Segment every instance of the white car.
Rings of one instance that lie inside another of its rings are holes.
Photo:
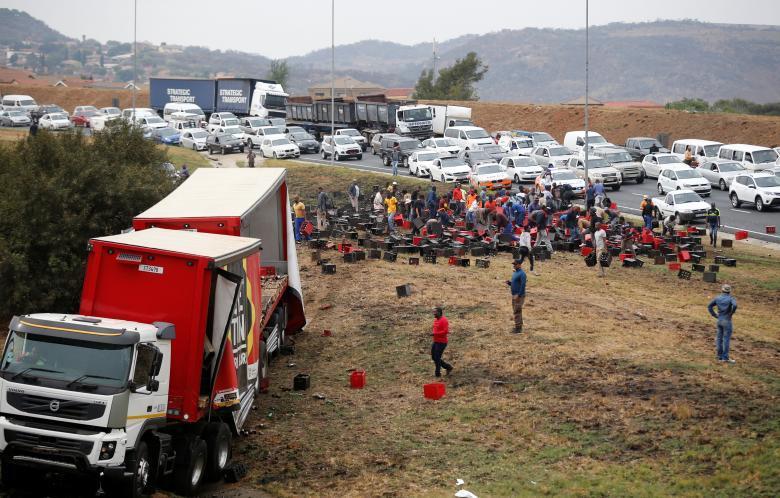
[[[263,139],[260,147],[261,153],[263,157],[273,157],[274,159],[283,158],[296,158],[300,157],[300,150],[297,145],[293,144],[287,137],[283,136],[278,137],[270,136]]]
[[[54,130],[60,130],[69,129],[73,126],[67,115],[63,113],[50,113],[42,116],[40,119],[38,124],[41,129]]]
[[[100,130],[105,128],[107,122],[119,119],[121,118],[121,110],[116,107],[104,107],[98,110],[99,114],[89,118],[90,126],[93,130]]]
[[[446,129],[444,136],[451,139],[463,150],[475,149],[482,145],[491,144],[495,143],[488,133],[482,128],[474,126],[453,126]]]
[[[410,155],[408,161],[410,174],[420,177],[429,176],[432,162],[436,159],[440,157],[440,153],[434,150],[426,150],[416,151]],[[450,154],[445,152],[445,154]]]
[[[508,177],[515,183],[528,182],[534,182],[536,178],[544,172],[543,168],[539,166],[533,158],[526,156],[510,156],[502,159],[500,164],[506,172]]]
[[[588,179],[594,183],[598,180],[606,187],[610,187],[614,191],[620,190],[621,184],[621,173],[615,168],[611,166],[604,158],[591,156],[587,159],[588,169]],[[585,162],[584,158],[572,158],[567,165],[567,168],[575,172],[578,177],[585,179]]]
[[[585,130],[580,131],[570,131],[565,134],[563,145],[573,151],[579,152],[582,151],[585,145]],[[609,142],[600,134],[593,131],[588,131],[588,145],[590,150],[602,147],[615,147],[615,145]]]
[[[76,106],[73,113],[74,115],[78,113],[85,112],[99,112],[99,111],[95,106],[89,105],[85,105],[87,106]]]
[[[685,165],[680,166],[674,165],[664,169],[658,179],[657,188],[658,192],[662,194],[676,190],[687,189],[692,190],[704,196],[709,196],[711,192],[709,181],[705,179],[697,169],[693,169]]]
[[[530,138],[532,140],[534,147],[545,146],[549,146],[560,145],[558,141],[554,139],[551,135],[545,132],[541,131],[533,131],[517,130],[513,130],[512,133],[513,136]]]
[[[352,139],[352,137],[346,136],[339,136],[333,137],[328,135],[323,138],[321,146],[321,155],[322,159],[326,159],[332,155],[336,161],[348,158],[362,159],[362,150],[359,144]]]
[[[690,222],[699,221],[706,218],[706,214],[711,205],[702,200],[698,193],[688,189],[682,189],[667,193],[664,198],[653,198],[655,217],[660,220],[671,215],[675,216],[679,224]]]
[[[168,123],[161,118],[155,115],[156,116],[149,116],[141,117],[137,118],[136,123],[142,130],[146,131],[150,131],[155,129],[164,128],[168,127]]]
[[[180,132],[182,132],[180,144],[183,147],[198,151],[207,149],[206,143],[209,133],[202,129],[187,129]]]
[[[576,196],[584,196],[586,188],[585,181],[577,176],[572,170],[566,169],[553,169],[546,172],[536,180],[536,183],[542,186],[550,186],[554,183],[558,185],[569,185]]]
[[[645,156],[642,162],[642,166],[645,176],[651,178],[658,178],[663,170],[668,167],[675,166],[686,166],[675,154],[667,153],[652,153]]]
[[[246,145],[248,141],[248,137],[242,130],[239,126],[235,125],[234,126],[218,127],[216,134],[230,134],[235,138],[242,141]]]
[[[357,129],[351,128],[342,129],[336,130],[335,135],[338,136],[348,136],[352,138],[357,143],[361,146],[362,151],[366,150],[368,146],[368,141]]]
[[[233,113],[229,112],[221,112],[217,113],[212,113],[209,119],[207,129],[211,134],[220,127],[235,126],[239,126],[240,124],[239,120]]]
[[[251,148],[262,143],[263,139],[269,137],[277,138],[286,137],[283,128],[275,126],[263,126],[256,129],[252,135],[246,133],[246,128],[241,128],[244,130],[246,139],[246,145]]]
[[[429,168],[430,177],[432,181],[451,182],[457,181],[462,182],[467,182],[472,168],[461,159],[457,157],[439,157],[432,162]]]
[[[501,188],[511,188],[511,181],[505,172],[498,163],[483,163],[475,166],[472,172],[469,176],[469,182],[474,188],[478,189],[483,186],[493,190]]]
[[[710,182],[711,186],[717,186],[723,191],[728,191],[734,179],[737,175],[748,172],[740,163],[733,161],[718,159],[710,159],[701,164],[698,169],[702,175]]]
[[[448,154],[456,157],[460,152],[460,148],[452,139],[446,138],[430,138],[422,142],[423,147],[433,150],[443,155]]]
[[[634,160],[627,150],[621,147],[607,146],[601,146],[590,151],[592,155],[605,159],[607,163],[618,171],[620,175],[621,183],[629,181],[633,181],[639,184],[643,183],[645,176],[644,171],[640,162]],[[580,152],[580,157],[584,157],[584,152]]]
[[[139,118],[149,116],[158,116],[156,112],[150,108],[127,108],[122,110],[122,117],[127,123],[132,124]]]
[[[751,175],[749,174],[741,174],[736,176],[733,181],[729,190],[729,196],[733,207],[738,208],[744,202],[749,203],[753,203],[757,211],[762,212],[767,208],[780,205],[780,178],[768,172],[762,172]]]
[[[535,148],[531,155],[539,165],[557,168],[565,167],[569,160],[576,157],[567,147],[556,145],[551,146],[542,146]]]
[[[501,148],[511,156],[528,156],[533,152],[534,146],[533,141],[530,137],[505,135],[502,135],[498,143]]]
[[[718,157],[722,159],[733,160],[741,163],[747,170],[758,171],[767,169],[773,166],[780,157],[776,151],[770,148],[746,144],[729,144],[721,146],[718,152]]]

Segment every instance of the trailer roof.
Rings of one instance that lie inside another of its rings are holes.
[[[223,217],[241,217],[250,212],[266,198],[273,195],[286,178],[286,168],[238,168],[222,169],[200,168],[167,197],[136,217],[138,219],[200,218]]]
[[[259,239],[226,235],[155,228],[121,234],[96,238],[92,240],[140,248],[164,251],[214,259],[217,265],[258,249],[262,243]]]

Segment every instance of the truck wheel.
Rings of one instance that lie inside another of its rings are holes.
[[[267,350],[267,345],[264,340],[260,342],[260,347],[259,362],[260,362],[258,374],[258,392],[267,392],[269,385],[269,356]]]
[[[204,440],[194,436],[189,435],[180,437],[175,445],[176,453],[176,467],[174,471],[174,480],[176,492],[185,496],[191,496],[195,495],[204,477],[206,467],[207,455],[207,445]]]
[[[208,424],[204,432],[203,438],[206,442],[208,453],[207,452],[206,476],[209,481],[218,481],[222,476],[230,461],[232,453],[232,434],[227,424],[220,422],[213,422]]]
[[[738,198],[736,193],[732,192],[730,196],[731,203],[734,208],[739,208],[741,204],[741,202]]]
[[[135,468],[131,469],[133,475],[130,481],[118,480],[108,484],[110,496],[120,496],[128,498],[140,498],[148,496],[151,492],[150,483],[152,479],[152,466],[147,445],[145,441],[141,441],[136,449]]]

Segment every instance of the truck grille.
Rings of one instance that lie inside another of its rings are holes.
[[[72,451],[87,455],[93,450],[93,443],[89,441],[81,441],[58,437],[54,437],[16,431],[5,429],[4,434],[6,442],[23,444],[33,446],[44,447],[68,451]]]
[[[91,420],[101,417],[104,413],[106,408],[105,405],[53,398],[19,393],[7,392],[7,400],[9,405],[22,412],[68,419],[79,420]]]

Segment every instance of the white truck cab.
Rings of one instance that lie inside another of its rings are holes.
[[[426,105],[403,105],[398,107],[396,114],[396,133],[403,136],[407,136],[422,139],[430,138],[433,134],[432,121],[432,111],[430,106]]]

